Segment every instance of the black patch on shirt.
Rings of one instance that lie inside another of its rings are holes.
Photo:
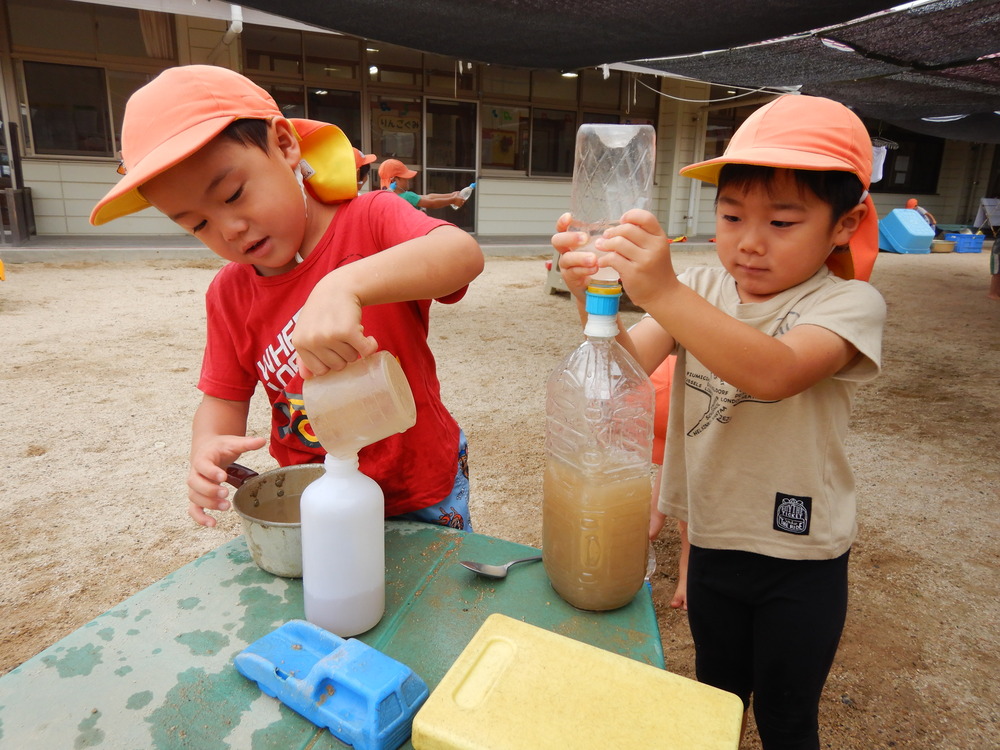
[[[803,497],[786,494],[778,492],[775,497],[773,521],[773,530],[796,535],[808,535],[810,530],[812,497]]]

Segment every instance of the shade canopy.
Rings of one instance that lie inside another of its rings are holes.
[[[331,30],[465,60],[522,67],[562,70],[625,62],[643,69],[726,85],[771,89],[784,88],[837,99],[864,115],[943,137],[1000,143],[1000,84],[1000,0],[921,0],[900,6],[885,0],[840,0],[828,3],[795,0],[441,0],[246,0],[247,6]],[[921,118],[960,117],[947,122],[931,122]]]
[[[598,0],[294,0],[250,0],[243,5],[356,36],[471,61],[531,68],[573,69],[648,57],[682,54],[729,47],[845,21],[892,6],[888,0],[839,0],[827,3],[798,0]]]
[[[636,65],[722,84],[752,87],[795,87],[803,93],[829,97],[852,107],[861,115],[880,119],[913,131],[954,139],[1000,143],[1000,59],[1000,0],[934,0],[819,30],[728,50],[636,61]]]

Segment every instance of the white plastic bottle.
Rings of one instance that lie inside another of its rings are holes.
[[[305,616],[308,621],[344,638],[368,631],[378,623],[384,612],[385,598],[384,495],[376,482],[359,471],[358,457],[344,459],[326,455],[324,475],[307,486],[301,497],[301,522]]]
[[[476,182],[472,182],[471,184],[459,191],[459,196],[464,200],[468,200],[471,196],[473,191],[476,186]],[[453,210],[458,210],[460,207],[453,204],[452,205]]]
[[[654,388],[640,365],[614,339],[618,332],[616,317],[621,286],[592,284],[587,293],[588,322],[584,331],[588,339],[565,359],[548,380],[547,391],[545,451],[546,465],[543,492],[543,564],[555,591],[571,605],[584,610],[611,610],[628,604],[640,588],[647,572],[651,485],[651,453],[654,404]]]

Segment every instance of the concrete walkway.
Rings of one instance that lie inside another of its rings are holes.
[[[52,235],[32,236],[24,244],[17,246],[8,245],[6,237],[0,246],[0,258],[4,263],[98,261],[168,259],[208,257],[212,254],[197,240],[187,235],[126,236],[116,235]],[[494,257],[549,257],[553,251],[548,236],[491,235],[477,238],[485,254]],[[714,250],[708,237],[696,237],[685,242],[680,246],[685,250]]]

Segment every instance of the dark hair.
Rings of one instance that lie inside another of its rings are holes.
[[[358,168],[357,177],[358,182],[362,182],[368,177],[371,167],[371,163],[367,163]]]
[[[232,122],[220,133],[220,137],[225,137],[246,146],[256,146],[266,153],[269,151],[268,133],[269,129],[269,121],[261,119],[237,119]]]
[[[787,169],[794,179],[800,190],[808,190],[831,207],[831,223],[834,223],[859,203],[864,190],[863,184],[855,174],[844,171],[819,171],[796,169]],[[776,179],[778,168],[756,165],[724,164],[719,174],[718,187],[720,191],[725,187],[746,190],[752,187],[759,186],[769,191]]]

